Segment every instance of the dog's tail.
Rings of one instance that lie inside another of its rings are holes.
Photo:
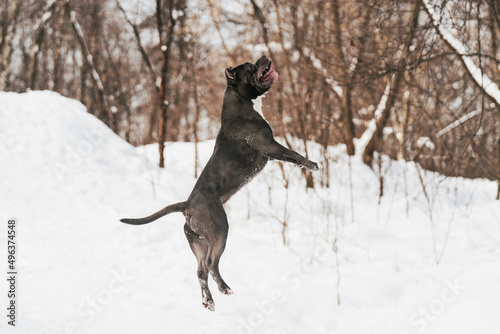
[[[157,212],[147,217],[134,219],[128,218],[121,219],[120,221],[127,224],[136,225],[141,225],[150,223],[164,216],[174,212],[182,212],[188,208],[188,202],[180,202],[173,204],[169,205]]]

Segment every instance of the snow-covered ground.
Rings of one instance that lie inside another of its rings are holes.
[[[157,169],[157,145],[133,148],[91,116],[80,103],[51,92],[0,93],[0,267],[7,273],[7,219],[17,217],[18,287],[16,328],[7,325],[7,280],[0,279],[1,333],[106,333],[237,333],[281,334],[304,333],[327,334],[499,333],[500,319],[500,203],[494,200],[496,184],[490,181],[449,178],[420,170],[414,164],[384,160],[385,192],[380,204],[378,175],[353,157],[350,165],[341,147],[331,147],[328,153],[335,162],[330,165],[330,187],[307,191],[299,170],[286,164],[285,171],[291,182],[287,194],[277,162],[271,162],[262,174],[230,200],[226,208],[230,224],[230,233],[226,250],[221,260],[221,274],[235,293],[232,297],[219,294],[213,281],[210,282],[217,310],[213,313],[202,308],[195,259],[183,234],[183,216],[175,213],[149,225],[133,226],[121,224],[119,218],[147,215],[168,204],[186,199],[194,184],[194,146],[190,143],[169,143],[166,148],[166,169]],[[214,141],[199,143],[201,168],[211,153]],[[321,162],[320,149],[313,144],[308,147],[312,159]],[[284,216],[287,223],[284,246],[282,233]]]

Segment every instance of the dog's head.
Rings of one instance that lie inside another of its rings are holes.
[[[278,73],[273,70],[272,62],[270,58],[263,56],[254,64],[250,63],[245,63],[233,68],[232,67],[226,68],[225,73],[228,86],[236,89],[239,95],[253,99],[267,92],[278,79]]]

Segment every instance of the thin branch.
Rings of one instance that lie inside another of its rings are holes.
[[[29,85],[31,89],[35,89],[36,87],[38,60],[38,56],[41,50],[41,48],[45,34],[46,25],[52,17],[57,7],[56,5],[56,1],[52,0],[52,1],[48,3],[43,12],[44,12],[42,16],[38,19],[34,26],[33,30],[35,31],[34,36],[35,41],[32,46],[30,52],[30,63],[31,79]]]
[[[390,115],[390,111],[395,101],[399,89],[400,83],[404,75],[404,71],[400,71],[391,76],[388,85],[388,92],[387,96],[384,94],[379,105],[380,107],[381,103],[383,107],[380,112],[380,116],[376,123],[376,127],[363,150],[362,154],[363,162],[368,165],[371,166],[373,160],[373,156],[378,144],[380,143],[384,128]],[[416,0],[413,6],[412,15],[410,19],[409,30],[406,37],[402,50],[398,50],[400,67],[401,66],[407,63],[407,58],[409,58],[411,45],[418,25],[418,20],[421,4],[419,0]]]
[[[215,12],[214,13],[215,7],[212,0],[207,0],[208,3],[210,8],[210,14],[215,27],[217,32],[223,48],[227,56],[233,64],[234,65],[236,65],[235,60],[232,54],[227,46],[225,42],[225,40],[221,32],[221,28]]]
[[[451,34],[443,24],[443,16],[437,12],[429,0],[422,0],[424,4],[424,7],[437,33],[442,39],[456,54],[467,70],[467,73],[473,78],[473,82],[492,99],[496,106],[500,109],[500,90],[498,86],[476,65],[471,57],[460,55],[467,54],[466,46]]]
[[[76,18],[76,13],[70,9],[70,1],[66,0],[65,9],[68,17],[72,26],[76,37],[80,46],[83,56],[85,62],[90,72],[93,85],[97,92],[97,102],[99,106],[101,115],[111,120],[111,117],[109,117],[107,103],[104,92],[104,86],[94,64],[92,56],[88,48],[84,38],[82,29]]]
[[[137,43],[137,47],[147,68],[151,78],[152,82],[155,83],[156,81],[156,75],[151,61],[148,55],[143,46],[138,28],[128,17],[127,13],[123,8],[118,0],[116,0],[117,7],[123,14],[127,23],[132,27],[135,38]],[[158,95],[159,89],[158,85],[154,85]]]

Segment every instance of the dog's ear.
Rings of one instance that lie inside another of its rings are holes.
[[[235,78],[235,73],[233,68],[231,67],[227,68],[226,67],[225,73],[228,78],[232,80],[236,79]]]

